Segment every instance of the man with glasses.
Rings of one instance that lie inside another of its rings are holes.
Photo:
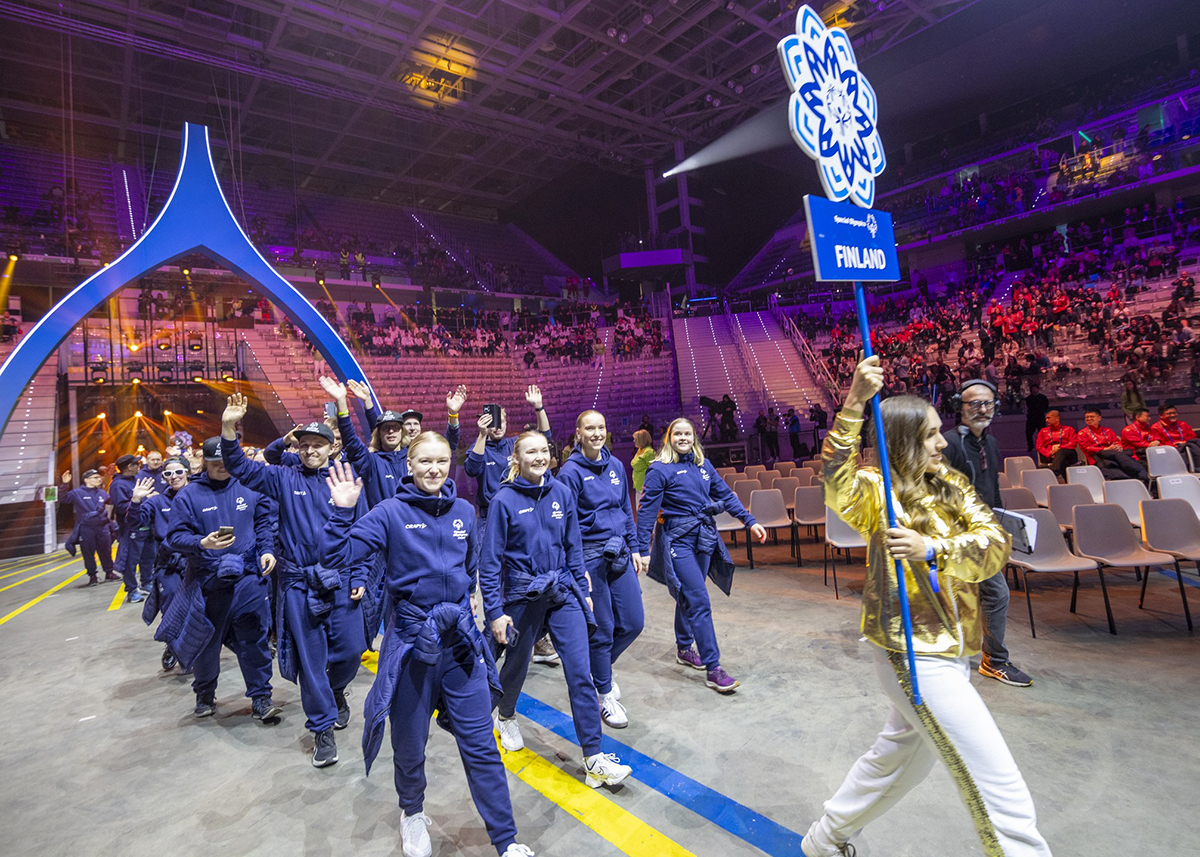
[[[976,379],[964,382],[958,395],[961,424],[943,434],[947,444],[943,454],[947,464],[967,476],[982,500],[989,506],[995,508],[1002,506],[999,487],[1001,460],[996,439],[987,431],[997,411],[997,388],[986,380]],[[1033,679],[1011,663],[1004,643],[1009,597],[1008,585],[1002,571],[979,583],[980,610],[983,621],[983,653],[979,673],[1011,686],[1024,687],[1033,684]]]
[[[1173,405],[1163,404],[1158,407],[1159,420],[1151,427],[1151,436],[1161,444],[1174,446],[1183,457],[1189,468],[1193,470],[1193,464],[1188,462],[1188,454],[1190,450],[1192,462],[1200,463],[1200,443],[1195,432],[1187,422],[1179,419],[1177,408]]]

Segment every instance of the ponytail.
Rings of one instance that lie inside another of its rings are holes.
[[[513,451],[510,457],[508,471],[502,481],[505,482],[513,482],[518,477],[520,470],[518,459],[518,452],[522,443],[529,439],[539,439],[545,441],[545,436],[541,431],[524,431],[517,437],[513,447]]]

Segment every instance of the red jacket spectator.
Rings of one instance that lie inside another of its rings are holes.
[[[1056,444],[1062,449],[1071,449],[1076,447],[1076,432],[1071,426],[1061,424],[1055,428],[1048,426],[1042,428],[1037,435],[1035,446],[1038,453],[1047,459],[1053,458],[1055,451],[1052,447]]]
[[[1165,445],[1174,445],[1183,443],[1196,438],[1196,433],[1186,421],[1176,419],[1169,424],[1162,418],[1153,425],[1151,432],[1152,438],[1159,441]]]
[[[1112,429],[1101,426],[1094,428],[1086,426],[1076,433],[1078,448],[1083,451],[1087,464],[1091,465],[1095,464],[1095,453],[1114,444],[1120,444],[1121,440]]]
[[[1120,437],[1124,449],[1139,455],[1144,454],[1144,450],[1158,440],[1154,435],[1152,427],[1144,426],[1136,421],[1125,426],[1122,431]]]

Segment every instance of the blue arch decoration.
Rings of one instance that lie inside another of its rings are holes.
[[[184,127],[179,172],[168,200],[150,228],[114,262],[94,273],[64,297],[25,335],[0,368],[0,412],[6,425],[23,391],[46,360],[80,322],[121,288],[163,265],[194,252],[204,252],[259,289],[276,304],[284,307],[295,324],[306,334],[341,380],[367,381],[364,371],[333,327],[294,286],[276,272],[253,245],[235,219],[220,188],[212,161],[206,126],[186,123]]]

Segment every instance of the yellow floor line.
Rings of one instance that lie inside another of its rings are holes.
[[[23,579],[7,585],[0,588],[0,592],[3,592],[27,582],[58,570],[74,563],[74,559],[60,565],[32,575]]]
[[[50,596],[82,577],[86,574],[86,569],[61,582],[50,589],[15,610],[0,618],[0,627],[10,620],[41,601]]]
[[[126,600],[127,594],[123,584],[118,583],[118,590],[114,596],[112,601],[108,607],[106,612],[110,612],[118,610]]]
[[[56,556],[53,558],[40,563],[25,566],[15,571],[9,572],[0,576],[0,580],[19,575],[33,570],[57,561],[63,557]]]
[[[605,796],[528,749],[512,753],[500,749],[502,760],[506,768],[525,783],[561,808],[571,816],[630,857],[695,857],[694,853],[687,850]],[[378,656],[377,652],[365,652],[361,663],[373,673],[377,672]]]

